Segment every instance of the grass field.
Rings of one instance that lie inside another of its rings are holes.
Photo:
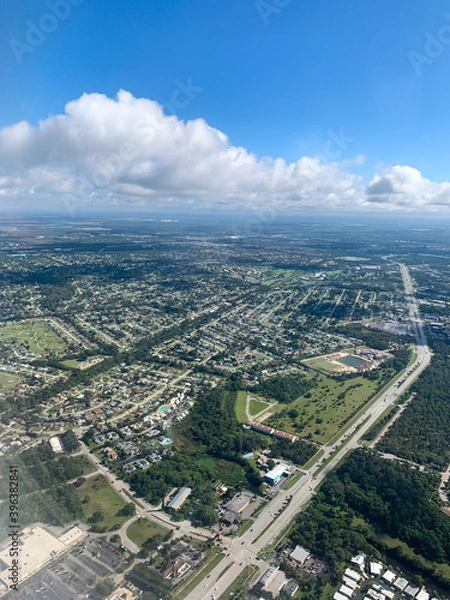
[[[82,465],[83,469],[83,475],[86,475],[91,473],[97,470],[97,467],[89,460],[87,456],[81,455],[83,456],[78,456],[77,459]]]
[[[338,365],[322,357],[317,357],[319,358],[314,358],[303,361],[305,365],[315,370],[329,374],[343,372],[345,369],[344,365],[340,364]]]
[[[121,510],[125,505],[124,501],[110,485],[103,475],[97,475],[89,478],[75,491],[82,501],[87,497],[91,498],[83,505],[84,519],[87,520],[97,511],[101,511],[104,515],[103,519],[97,523],[98,526],[103,527],[107,530],[120,528],[122,524],[130,518],[129,516],[117,516],[117,512]]]
[[[128,537],[141,548],[144,542],[146,542],[148,538],[154,537],[157,535],[165,535],[169,530],[152,521],[143,518],[139,518],[128,527],[126,532]]]
[[[236,417],[239,422],[243,423],[247,422],[246,411],[246,405],[247,395],[246,391],[239,390],[237,394],[235,406],[235,413]]]
[[[24,380],[21,376],[2,371],[0,371],[0,392],[4,392],[9,390],[13,388]]]
[[[250,400],[249,410],[250,416],[253,416],[258,414],[269,406],[267,403],[257,400],[252,400],[254,399]]]
[[[314,374],[308,373],[308,377],[315,378],[315,387],[309,392],[287,405],[279,404],[271,409],[275,413],[265,422],[282,430],[322,443],[327,443],[349,420],[358,409],[366,403],[376,390],[376,384],[362,377],[358,377],[344,381],[339,381],[321,374]],[[293,408],[298,414],[292,413]]]
[[[216,471],[217,478],[225,484],[229,486],[235,486],[243,483],[244,479],[244,469],[239,465],[235,463],[230,462],[223,460],[217,460]]]
[[[101,356],[90,356],[85,360],[73,359],[69,359],[61,361],[60,364],[67,367],[75,369],[76,368],[85,369],[99,361],[101,358]]]
[[[61,361],[60,365],[61,364],[70,368],[77,368],[80,363],[80,362],[75,359],[69,359],[67,360]]]
[[[6,342],[17,346],[24,345],[30,352],[40,355],[50,352],[58,352],[62,351],[66,348],[66,344],[44,321],[28,321],[22,323],[8,324],[0,327],[0,342]]]
[[[194,462],[200,467],[207,467],[214,470],[214,479],[222,481],[225,485],[234,486],[243,483],[245,474],[243,468],[238,464],[224,460],[211,457],[203,457]]]

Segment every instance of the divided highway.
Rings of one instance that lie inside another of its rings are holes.
[[[335,468],[348,452],[358,447],[361,436],[368,431],[381,415],[417,378],[428,365],[431,359],[431,353],[427,344],[414,294],[413,284],[406,265],[400,265],[408,309],[416,340],[414,360],[405,371],[396,378],[391,384],[366,410],[350,428],[346,430],[340,439],[331,446],[325,446],[322,462],[329,460],[325,466],[315,463],[290,490],[282,490],[269,504],[258,517],[252,527],[241,536],[224,540],[226,556],[196,588],[187,596],[185,600],[218,599],[250,563],[259,567],[259,576],[268,566],[267,562],[258,559],[258,554],[265,548],[276,541],[279,536],[308,502],[329,472]],[[219,578],[227,566],[227,571]],[[280,510],[278,517],[273,516]]]

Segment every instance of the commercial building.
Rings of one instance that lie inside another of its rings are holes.
[[[279,570],[279,566],[272,566],[268,568],[260,579],[258,583],[263,587],[267,587],[270,583],[274,578],[276,574]]]
[[[225,510],[221,518],[225,523],[231,524],[240,521],[241,515],[244,510],[248,507],[253,498],[253,494],[249,492],[242,492],[238,494],[226,505]]]
[[[254,430],[268,435],[272,435],[280,439],[286,439],[293,442],[297,439],[297,436],[275,429],[272,427],[265,425],[261,423],[253,422],[248,422],[247,426]]]
[[[295,549],[289,555],[290,559],[294,560],[298,565],[303,566],[306,561],[309,557],[310,556],[310,552],[302,547],[298,545],[297,545]]]
[[[283,475],[290,475],[290,466],[284,463],[280,463],[274,467],[274,468],[264,475],[264,480],[272,485],[277,483]]]
[[[31,575],[37,572],[41,567],[66,551],[71,547],[79,542],[85,537],[86,533],[77,527],[74,527],[58,538],[54,536],[39,526],[31,526],[25,528],[19,535],[18,545],[19,575],[19,583]],[[11,545],[9,538],[0,549],[0,582],[3,587],[3,593],[9,586],[9,582],[8,578],[12,564],[12,559],[10,555]]]
[[[55,436],[49,439],[49,443],[54,453],[59,454],[64,453],[64,448],[60,439],[58,436]]]
[[[186,500],[192,492],[192,489],[188,487],[182,487],[174,497],[168,504],[167,507],[174,510],[178,510]]]

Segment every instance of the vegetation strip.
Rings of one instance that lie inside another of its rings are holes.
[[[192,578],[185,584],[181,590],[175,592],[174,600],[182,600],[191,593],[204,578],[221,562],[224,557],[223,552],[216,552],[211,558],[201,569],[201,570],[194,574]]]

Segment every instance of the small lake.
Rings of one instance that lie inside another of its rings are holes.
[[[361,366],[365,363],[367,362],[367,361],[357,356],[353,355],[349,355],[339,359],[339,362],[344,363],[345,365],[357,368]]]

